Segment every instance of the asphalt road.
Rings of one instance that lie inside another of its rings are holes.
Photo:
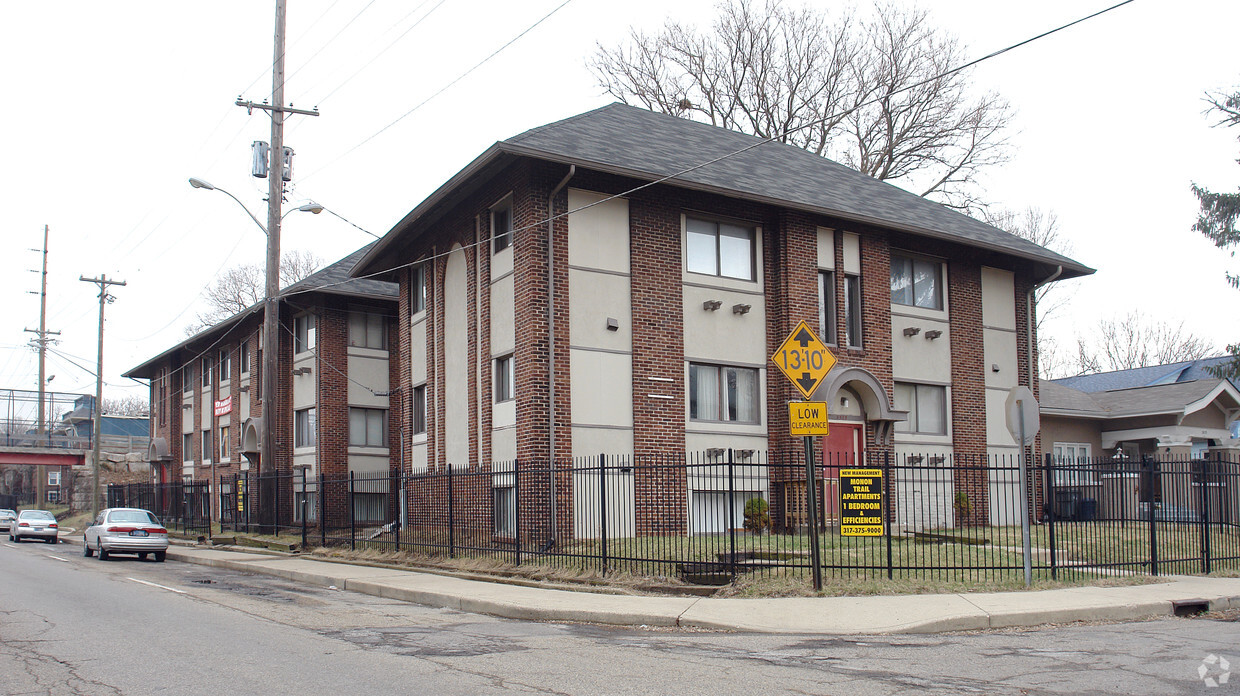
[[[780,636],[517,622],[318,588],[300,588],[282,580],[173,562],[84,559],[76,545],[13,544],[0,542],[0,692],[7,694],[414,694],[845,694],[1117,694],[1240,693],[1240,679],[1210,689],[1197,672],[1208,655],[1219,655],[1240,667],[1240,624],[1231,617],[1159,620],[1132,624],[1062,626],[1032,630],[922,636],[850,637]],[[1219,680],[1221,662],[1207,663],[1207,677]]]

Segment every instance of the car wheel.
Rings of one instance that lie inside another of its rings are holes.
[[[138,554],[138,558],[140,561],[144,561],[148,558],[148,553],[144,552],[139,552]]]
[[[164,562],[166,558],[166,551],[154,551],[154,557],[156,562]]]
[[[12,537],[11,536],[11,540],[15,543],[21,543],[22,539],[20,535]]]
[[[107,550],[100,544],[98,550],[98,557],[100,561],[104,561],[108,560],[109,554]]]
[[[93,556],[94,552],[91,548],[85,539],[83,542],[83,556],[89,558]]]
[[[58,542],[58,537],[53,537],[45,540],[46,543],[55,544]]]

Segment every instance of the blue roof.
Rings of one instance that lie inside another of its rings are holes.
[[[104,415],[100,422],[101,434],[105,436],[121,436],[148,437],[150,433],[150,418],[111,416]]]
[[[1159,385],[1197,381],[1205,379],[1217,379],[1209,373],[1208,368],[1222,366],[1232,361],[1233,357],[1228,355],[1191,361],[1106,372],[1050,380],[1054,383],[1088,393],[1094,393]]]

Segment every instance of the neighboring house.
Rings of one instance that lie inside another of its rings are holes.
[[[1211,376],[1206,368],[1230,359],[1217,358],[1082,376],[1042,382],[1040,396],[1043,449],[1054,466],[1053,495],[1057,509],[1072,510],[1076,500],[1093,501],[1094,512],[1107,518],[1125,518],[1140,513],[1141,501],[1156,501],[1163,519],[1195,520],[1203,509],[1211,510],[1212,519],[1230,519],[1240,508],[1240,490],[1234,486],[1235,460],[1240,451],[1240,442],[1233,436],[1240,413],[1240,392],[1232,382]],[[1215,490],[1208,503],[1202,492],[1206,490]]]
[[[392,283],[348,278],[347,272],[363,255],[366,247],[279,292],[280,327],[276,451],[275,470],[287,474],[302,466],[308,477],[387,474],[391,466],[388,425],[389,387],[395,367],[389,357],[394,350],[393,320],[398,286]],[[150,380],[152,405],[150,458],[154,482],[211,480],[211,493],[232,494],[231,481],[239,472],[257,469],[261,426],[262,341],[263,306],[262,302],[198,333],[127,372],[125,376]],[[384,519],[388,511],[370,509],[366,500],[358,500],[358,519]],[[314,490],[302,491],[299,477],[292,493],[298,501],[304,492],[313,504]],[[297,515],[302,506],[291,505]]]
[[[103,452],[122,455],[132,452],[146,452],[149,446],[150,428],[150,416],[131,416],[111,415],[106,413],[102,415],[100,426],[101,440],[100,445]],[[61,420],[55,427],[54,432],[86,443],[86,447],[92,447],[91,441],[93,437],[95,396],[91,395],[81,395],[75,399],[73,409],[62,416]]]
[[[512,467],[604,454],[635,458],[691,452],[800,457],[800,441],[789,436],[788,402],[801,397],[768,360],[799,321],[808,320],[839,360],[814,397],[830,404],[831,436],[819,440],[830,478],[838,466],[872,454],[927,455],[932,463],[1019,452],[1003,421],[1008,389],[1031,381],[1033,291],[1040,283],[1090,274],[1092,269],[1025,240],[801,149],[617,103],[527,132],[492,146],[411,211],[355,265],[352,274],[400,282],[398,387],[413,398],[402,422],[409,472],[418,473],[485,464],[496,472],[492,491],[497,535],[512,504]],[[675,491],[687,509],[717,504],[729,487],[720,480],[659,479],[638,467],[617,481],[638,499],[650,488]],[[904,504],[932,505],[950,525],[952,474],[945,472],[899,482],[896,493]],[[737,503],[761,494],[785,511],[804,495],[804,482],[745,478],[755,490],[736,491]],[[957,477],[953,485],[984,502],[992,486],[1015,486],[980,469]],[[980,503],[976,520],[995,514]]]
[[[1229,356],[1057,379],[1041,382],[1042,441],[1045,451],[1053,456],[1068,459],[1114,458],[1122,451],[1122,458],[1161,456],[1201,458],[1212,448],[1232,448],[1240,414],[1240,391],[1230,381],[1212,376],[1207,369],[1230,361]]]

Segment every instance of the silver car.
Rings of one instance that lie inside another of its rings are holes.
[[[0,529],[7,531],[9,530],[11,525],[16,519],[17,514],[16,511],[9,509],[0,509]]]
[[[84,532],[83,555],[90,558],[97,552],[100,560],[106,560],[113,554],[135,554],[142,560],[152,554],[157,562],[164,562],[169,544],[167,530],[150,511],[134,508],[111,508],[101,511],[95,521]]]
[[[56,543],[58,539],[59,528],[55,517],[49,512],[41,510],[24,510],[19,513],[15,521],[9,524],[9,540],[16,543],[29,538],[38,538],[47,543]]]

